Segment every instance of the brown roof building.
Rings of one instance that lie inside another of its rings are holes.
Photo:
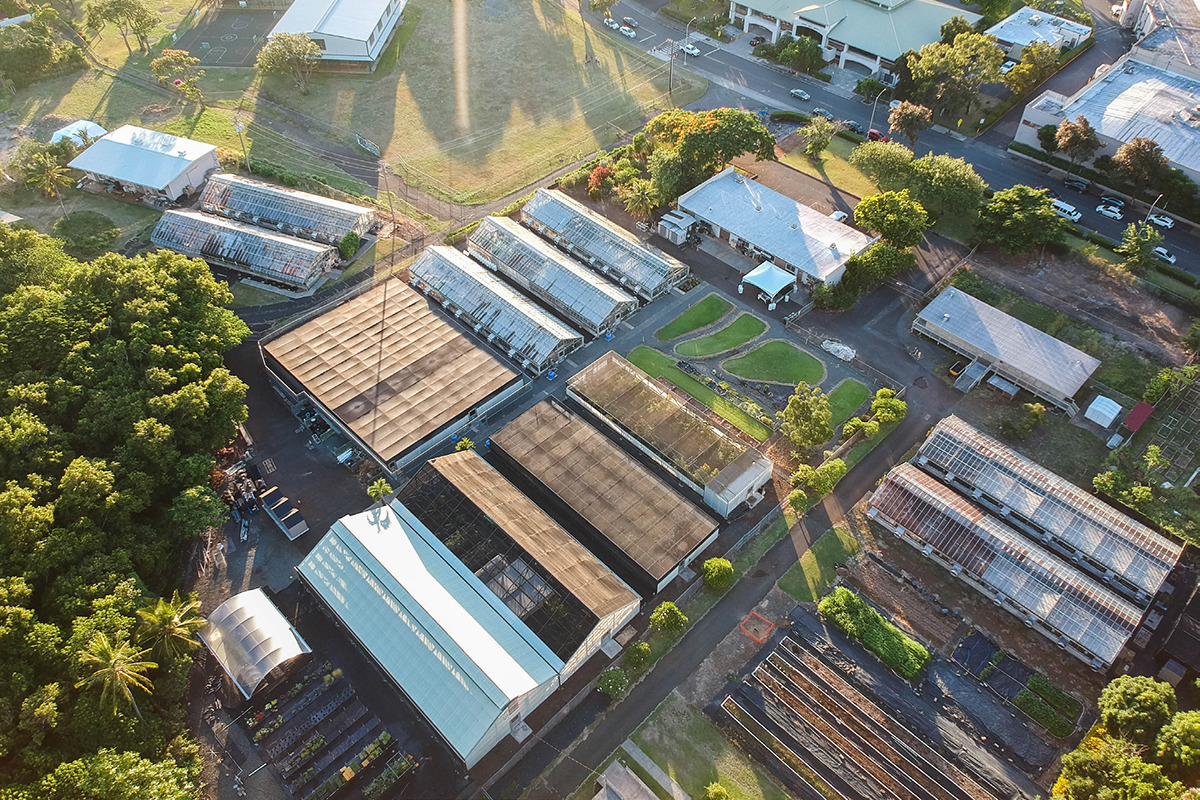
[[[399,280],[391,279],[316,317],[266,341],[261,345],[265,366],[278,385],[294,400],[310,400],[328,420],[392,474],[458,430],[504,403],[523,386],[523,378],[490,351],[467,336],[442,312]]]
[[[646,597],[656,594],[717,537],[718,526],[712,519],[618,447],[583,418],[550,399],[538,404],[492,436],[492,453],[499,464],[520,485],[528,487],[540,504],[603,559],[617,574]]]

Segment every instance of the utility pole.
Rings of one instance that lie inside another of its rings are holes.
[[[673,101],[673,66],[675,54],[674,45],[674,40],[667,40],[668,48],[669,74],[669,84],[668,88],[669,102],[671,109],[675,108]]]
[[[239,136],[241,143],[246,167],[248,172],[253,173],[247,150],[243,132],[244,132],[245,126],[241,119],[240,114],[234,116],[233,125]]]

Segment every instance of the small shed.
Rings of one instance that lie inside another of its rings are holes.
[[[1143,401],[1139,401],[1126,417],[1123,423],[1126,428],[1135,433],[1142,427],[1152,414],[1154,407]]]
[[[1118,418],[1122,410],[1121,406],[1115,401],[1100,394],[1094,399],[1085,412],[1085,419],[1095,423],[1104,429],[1109,428]]]
[[[54,132],[50,140],[50,144],[57,144],[65,139],[69,139],[77,145],[82,146],[88,141],[93,141],[106,134],[107,130],[96,123],[89,120],[78,120]]]
[[[748,285],[759,290],[759,298],[768,304],[768,310],[774,310],[778,302],[786,302],[790,297],[790,292],[795,289],[796,276],[768,261],[764,261],[758,267],[744,275],[738,289],[739,294],[744,293],[744,287]]]

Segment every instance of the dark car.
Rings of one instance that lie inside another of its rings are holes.
[[[1080,192],[1085,192],[1090,184],[1086,181],[1079,178],[1068,178],[1063,181],[1065,186]]]
[[[751,47],[756,47],[764,43],[766,37],[759,36],[755,36],[750,39],[749,43]]]
[[[859,134],[863,133],[864,129],[862,125],[856,121],[850,120],[843,120],[839,123],[846,128]]]
[[[823,117],[831,122],[834,120],[833,114],[829,111],[823,108],[816,108],[812,110],[814,115]]]
[[[1059,199],[1059,195],[1053,190],[1043,185],[1039,185],[1033,188],[1036,190],[1044,191],[1049,199]]]
[[[638,25],[637,21],[633,18],[628,16],[623,17],[623,22],[628,26],[637,29]]]

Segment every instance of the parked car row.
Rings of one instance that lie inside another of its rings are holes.
[[[1101,195],[1101,202],[1095,209],[1097,213],[1107,218],[1120,221],[1125,218],[1126,201],[1122,198],[1109,194]],[[1052,198],[1055,213],[1074,222],[1078,221],[1081,215],[1073,206],[1058,199],[1058,195],[1045,187],[1036,187],[1047,190],[1048,196]],[[1164,214],[1151,212],[1146,215],[1145,221],[1168,231],[1174,227],[1175,221]],[[1081,193],[1085,193],[1090,185],[1086,180],[1072,176],[1063,180],[1064,186]],[[1157,259],[1167,264],[1175,264],[1177,260],[1176,256],[1164,247],[1158,246],[1151,251]]]

